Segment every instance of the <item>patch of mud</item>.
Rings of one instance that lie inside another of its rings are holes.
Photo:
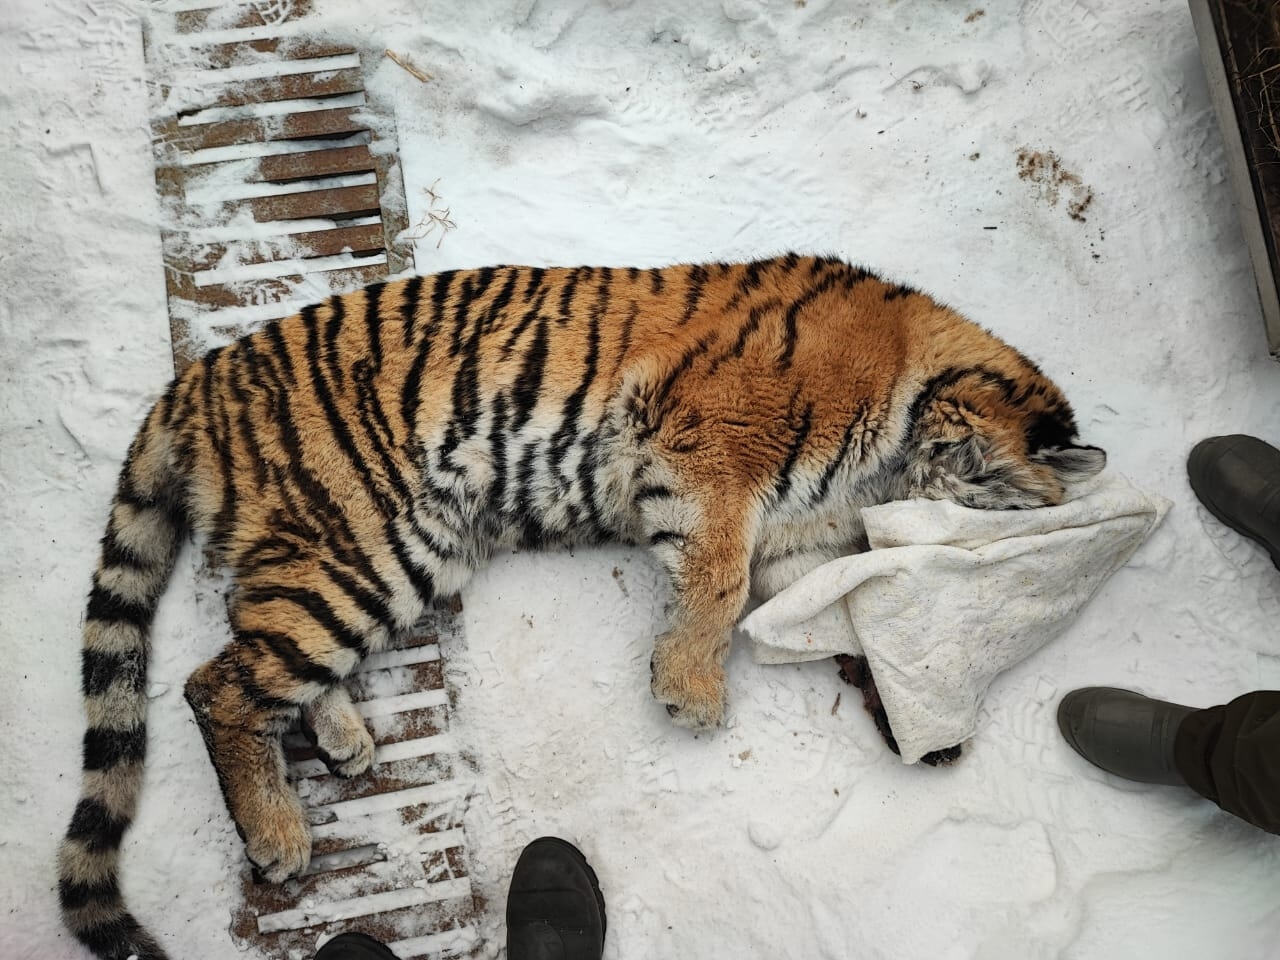
[[[1052,151],[1033,151],[1025,147],[1019,150],[1016,156],[1019,178],[1040,186],[1041,194],[1051,206],[1055,206],[1065,198],[1068,217],[1079,222],[1086,222],[1085,212],[1093,201],[1093,191],[1078,175],[1065,169],[1056,153]]]

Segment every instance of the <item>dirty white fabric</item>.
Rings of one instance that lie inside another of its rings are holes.
[[[1033,653],[1063,630],[1112,573],[1121,567],[1164,517],[1170,501],[1141,492],[1121,477],[1104,475],[1074,490],[1061,506],[1033,510],[983,511],[945,501],[913,500],[875,506],[862,510],[871,550],[822,565],[752,612],[739,626],[752,642],[757,663],[783,663],[860,653],[866,656],[904,762],[915,763],[924,753],[958,744],[973,734],[980,702],[993,677]]]

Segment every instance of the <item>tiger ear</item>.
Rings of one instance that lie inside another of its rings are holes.
[[[1105,451],[1097,447],[1070,445],[1044,448],[1031,455],[1030,459],[1034,462],[1047,466],[1053,470],[1061,482],[1068,483],[1082,481],[1094,477],[1104,469],[1107,459]]]

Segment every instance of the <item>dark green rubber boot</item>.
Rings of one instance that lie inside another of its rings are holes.
[[[1198,443],[1189,456],[1187,469],[1191,486],[1207,510],[1223,523],[1264,546],[1275,564],[1280,568],[1280,450],[1256,438],[1244,435],[1231,435],[1207,439]]]
[[[524,849],[514,869],[507,904],[508,960],[601,960],[606,926],[604,902],[595,873],[575,846],[559,838],[544,837],[533,841]]]
[[[1137,782],[1177,785],[1185,784],[1174,763],[1174,746],[1177,730],[1184,717],[1193,712],[1192,708],[1152,699],[1131,691],[1104,687],[1091,687],[1070,691],[1059,704],[1058,721],[1063,737],[1074,750],[1092,764],[1110,773]]]

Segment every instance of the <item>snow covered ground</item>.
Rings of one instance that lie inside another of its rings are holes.
[[[1235,430],[1280,440],[1280,368],[1265,358],[1259,310],[1188,13],[1181,0],[722,0],[446,2],[323,0],[320,11],[377,53],[388,45],[434,75],[425,85],[385,59],[370,82],[396,105],[412,221],[423,217],[432,183],[458,226],[417,244],[420,271],[497,262],[635,264],[744,257],[790,249],[839,252],[933,291],[1038,358],[1074,399],[1087,439],[1108,448],[1114,468],[1177,502],[1166,524],[1064,637],[995,683],[966,756],[952,769],[903,768],[828,663],[759,668],[739,649],[732,658],[729,727],[699,738],[673,728],[648,695],[649,638],[661,628],[665,586],[648,557],[626,549],[500,557],[464,594],[465,643],[446,652],[461,699],[454,727],[475,754],[480,779],[467,816],[474,879],[493,907],[485,922],[496,956],[506,875],[524,841],[547,832],[577,840],[598,870],[609,906],[608,958],[1271,958],[1280,939],[1280,843],[1181,791],[1124,784],[1085,766],[1057,739],[1055,702],[1072,686],[1104,681],[1207,706],[1257,686],[1280,687],[1280,578],[1260,552],[1197,509],[1181,465],[1196,438]],[[5,0],[0,5],[0,546],[0,957],[80,958],[56,919],[51,856],[75,797],[82,718],[78,690],[79,622],[117,468],[134,427],[171,372],[139,31],[142,0]],[[241,852],[180,693],[182,678],[221,642],[221,613],[193,601],[191,565],[182,564],[157,622],[148,778],[140,820],[126,843],[125,891],[136,912],[182,957],[228,958]],[[1049,150],[1076,179],[1053,178]]]

